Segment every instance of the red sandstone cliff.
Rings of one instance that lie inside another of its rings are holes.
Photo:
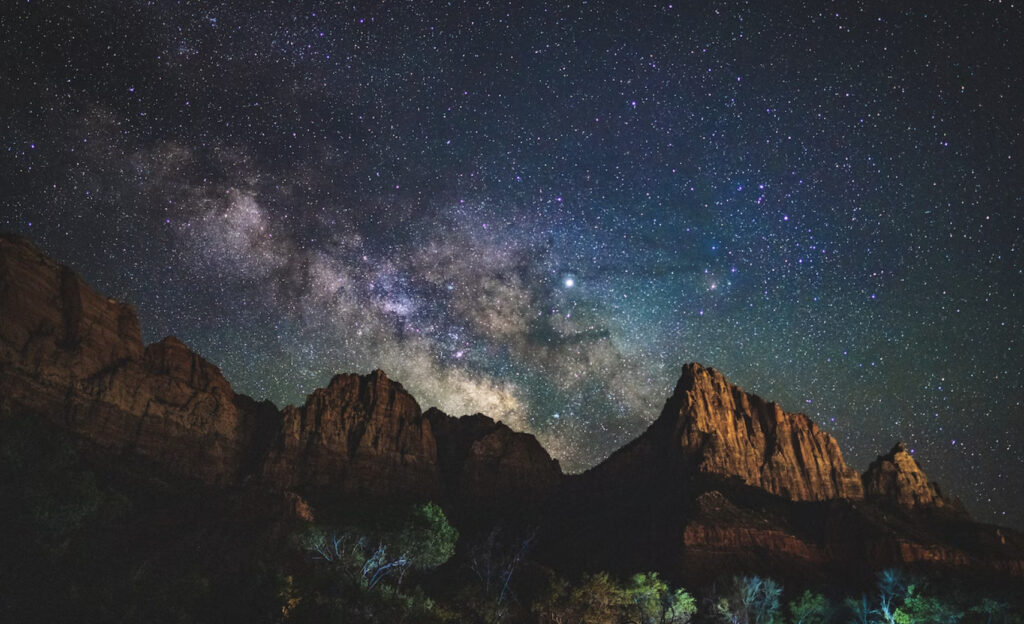
[[[457,474],[450,483],[442,483],[437,442],[431,425],[412,396],[380,370],[365,376],[339,375],[309,396],[303,405],[282,409],[235,393],[219,370],[172,336],[144,348],[135,311],[130,306],[104,297],[84,283],[72,270],[49,259],[24,237],[0,236],[0,414],[32,413],[69,429],[106,453],[145,460],[170,473],[220,485],[254,482],[272,487],[320,494],[426,499],[439,496],[444,491],[468,503],[504,497],[514,506],[520,496],[532,503],[555,486],[562,472],[531,435],[517,433],[484,417],[437,419],[445,434],[446,460],[457,456]]]
[[[562,477],[560,466],[532,435],[514,431],[502,423],[480,414],[456,418],[432,408],[425,415],[431,423],[438,441],[438,460],[448,498],[467,497],[492,509],[521,511],[524,505],[534,510],[545,502],[559,485]]]
[[[281,429],[267,456],[262,476],[265,481],[278,487],[309,489],[330,493],[383,497],[396,496],[428,499],[438,495],[437,445],[428,420],[424,418],[417,403],[399,383],[392,381],[380,370],[365,376],[337,374],[325,388],[314,391],[302,406],[284,408]]]
[[[898,442],[888,454],[880,456],[870,465],[862,477],[867,497],[876,502],[910,508],[945,508],[962,511],[962,506],[959,501],[945,497],[936,483],[930,482],[921,468],[902,442]]]
[[[37,415],[71,431],[107,459],[143,460],[168,474],[197,478],[212,485],[247,485],[331,495],[426,499],[439,496],[465,508],[542,511],[546,502],[557,500],[548,534],[550,552],[564,551],[566,557],[592,556],[601,568],[610,562],[646,569],[720,572],[776,566],[841,571],[861,565],[865,570],[914,561],[1024,574],[1024,537],[1013,531],[971,523],[955,501],[945,498],[901,445],[872,464],[861,480],[845,463],[834,439],[801,414],[792,414],[734,386],[713,369],[688,364],[660,416],[645,433],[584,475],[567,477],[534,438],[481,415],[453,418],[433,409],[425,414],[403,387],[378,371],[366,376],[338,375],[300,406],[281,409],[234,392],[219,370],[172,336],[144,347],[133,308],[98,294],[69,269],[49,259],[24,238],[0,235],[0,418],[15,413]]]
[[[744,483],[794,501],[864,498],[860,476],[845,463],[836,440],[803,415],[785,412],[777,404],[768,402],[730,383],[717,370],[693,363],[685,366],[673,394],[667,401],[662,413],[646,432],[593,470],[594,475],[614,473],[609,480],[620,481],[631,475],[640,480],[665,478],[666,471],[682,474],[702,473],[740,480]]]
[[[131,307],[98,294],[69,269],[45,257],[26,239],[0,236],[0,410],[6,413],[25,412],[43,415],[83,436],[92,444],[117,454],[127,454],[152,461],[181,475],[197,477],[211,483],[230,483],[240,478],[250,417],[236,405],[236,395],[218,370],[172,337],[143,348],[137,319]]]

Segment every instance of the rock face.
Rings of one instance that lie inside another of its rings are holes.
[[[532,435],[519,433],[480,414],[455,419],[435,409],[424,413],[410,394],[379,370],[367,375],[338,375],[298,407],[278,408],[235,392],[219,370],[172,336],[144,347],[134,310],[89,288],[73,271],[47,258],[24,238],[0,235],[0,419],[12,414],[34,415],[75,433],[88,449],[112,463],[147,464],[163,475],[184,476],[238,491],[270,493],[283,514],[312,518],[313,510],[288,490],[330,498],[441,499],[464,519],[491,523],[518,514],[546,532],[539,540],[557,567],[572,561],[590,569],[657,570],[681,579],[688,573],[794,569],[801,574],[865,572],[901,563],[918,562],[1024,575],[1024,537],[1015,531],[971,523],[957,501],[943,496],[901,444],[872,464],[862,479],[846,465],[834,439],[802,415],[789,413],[729,383],[719,372],[696,364],[688,364],[662,412],[646,432],[585,474],[566,476]]]
[[[507,426],[481,414],[454,418],[436,409],[431,409],[424,415],[429,419],[438,441],[438,460],[445,490],[449,498],[465,497],[480,505],[502,510],[525,506],[535,509],[544,503],[558,486],[562,476],[560,467],[532,435],[514,431]]]
[[[365,375],[335,375],[326,388],[315,390],[301,407],[284,408],[281,429],[267,456],[262,476],[267,482],[283,488],[309,489],[340,494],[376,497],[400,497],[433,498],[438,492],[437,445],[428,420],[424,418],[417,403],[398,382],[391,381],[381,370]]]
[[[220,371],[173,336],[143,347],[137,316],[130,306],[99,295],[68,268],[49,259],[25,238],[0,234],[0,415],[25,411],[51,419],[109,455],[145,460],[165,471],[219,485],[250,483],[317,494],[426,500],[444,494],[467,505],[500,499],[511,505],[532,504],[550,492],[561,477],[560,470],[532,436],[517,433],[481,415],[456,420],[438,413],[434,419],[445,435],[440,442],[413,396],[379,370],[365,376],[339,375],[309,396],[303,405],[279,410],[272,404],[235,393]],[[439,462],[438,445],[444,449],[444,463]]]
[[[872,463],[862,477],[865,491],[868,498],[876,502],[910,508],[952,508],[962,511],[962,505],[957,501],[944,497],[937,484],[929,481],[917,462],[907,450],[904,443],[898,442],[888,454],[880,456]]]
[[[143,348],[137,319],[131,307],[98,294],[69,269],[45,257],[28,240],[0,236],[0,410],[6,413],[21,411],[46,415],[98,446],[116,454],[126,454],[173,468],[174,472],[213,483],[227,483],[240,479],[251,436],[246,433],[259,414],[243,412],[234,392],[218,370],[172,337]]]
[[[972,523],[964,513],[947,513],[959,505],[943,497],[901,445],[872,465],[863,479],[845,463],[835,440],[803,415],[790,413],[729,383],[718,371],[696,364],[688,364],[660,416],[647,431],[583,475],[567,477],[559,514],[565,518],[545,544],[553,561],[577,560],[580,569],[613,569],[625,574],[645,566],[686,582],[699,583],[722,574],[722,570],[757,571],[803,579],[819,577],[868,578],[875,570],[906,564],[963,567],[992,574],[1018,573],[1024,565],[1024,538],[1015,532]]]
[[[661,417],[676,418],[679,431],[679,443],[684,453],[694,458],[700,471],[738,477],[746,483],[792,500],[856,499],[864,497],[858,473],[846,465],[836,441],[804,415],[785,412],[775,403],[770,403],[731,384],[717,370],[690,363],[684,369],[673,396]]]
[[[834,438],[820,429],[804,415],[785,412],[776,403],[770,403],[731,384],[716,370],[693,363],[685,366],[673,394],[668,400],[659,418],[641,437],[614,454],[595,473],[617,473],[616,480],[631,472],[670,471],[691,474],[695,471],[740,480],[744,483],[794,501],[864,498],[859,474],[846,464]]]

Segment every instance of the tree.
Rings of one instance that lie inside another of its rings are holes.
[[[873,621],[873,616],[875,612],[872,608],[869,602],[866,594],[862,594],[860,599],[847,598],[844,603],[847,608],[851,613],[852,617],[849,621],[850,624],[871,624]]]
[[[895,612],[907,595],[910,587],[901,571],[895,568],[889,568],[879,572],[876,576],[879,595],[879,606],[876,611],[880,616],[885,624],[895,624]]]
[[[414,509],[410,517],[392,536],[394,550],[402,552],[409,562],[408,566],[418,569],[430,569],[441,565],[449,560],[455,552],[455,545],[458,539],[458,531],[449,522],[442,509],[432,501]]]
[[[982,599],[981,604],[974,606],[969,610],[973,613],[977,613],[985,617],[985,624],[1002,624],[1012,622],[1019,622],[1021,619],[1013,614],[1009,604],[1005,602],[1001,602],[988,597]]]
[[[909,585],[907,591],[906,598],[902,606],[895,610],[893,620],[896,624],[955,624],[963,618],[964,613],[948,603],[934,596],[927,596],[917,593],[915,586]]]
[[[831,621],[831,614],[832,608],[830,603],[822,594],[806,590],[803,594],[789,603],[792,624],[825,624]]]
[[[756,576],[734,577],[731,595],[721,598],[716,605],[715,609],[719,618],[732,624],[771,624],[779,614],[781,603],[782,586],[771,578]]]
[[[412,510],[395,529],[385,532],[375,539],[355,531],[312,526],[299,536],[300,545],[319,559],[331,564],[351,579],[355,579],[367,589],[373,589],[386,578],[394,577],[399,588],[408,569],[428,569],[441,565],[453,555],[458,535],[457,530],[449,524],[443,511],[435,503],[428,503]]]
[[[771,578],[754,576],[740,578],[737,583],[741,601],[750,621],[754,624],[768,624],[773,621],[780,608],[780,600],[783,588]]]
[[[671,590],[665,582],[660,579],[656,572],[635,574],[624,590],[624,603],[628,621],[632,624],[687,624],[696,611],[696,602],[692,595],[682,589]]]
[[[522,563],[535,538],[535,531],[524,537],[504,535],[500,527],[496,527],[488,533],[486,538],[471,545],[468,550],[469,567],[481,585],[485,598],[492,600],[499,605],[503,604],[514,595],[512,591],[512,579]]]
[[[572,612],[572,619],[568,621],[590,624],[618,624],[621,611],[625,601],[623,589],[605,572],[601,572],[584,577],[580,585],[571,592],[569,600]]]
[[[311,526],[298,536],[298,545],[322,563],[298,584],[291,580],[281,594],[284,614],[290,622],[342,621],[423,622],[437,621],[445,617],[439,608],[417,588],[407,591],[402,589],[402,581],[409,570],[434,568],[453,556],[457,534],[438,505],[429,504],[407,509],[397,517],[383,516],[377,519],[377,530]]]

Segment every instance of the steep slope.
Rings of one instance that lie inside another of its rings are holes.
[[[433,426],[411,394],[379,370],[365,376],[337,374],[326,387],[313,392],[301,406],[282,409],[235,392],[219,370],[172,336],[144,347],[136,314],[129,305],[104,297],[84,283],[72,270],[46,257],[26,238],[0,234],[0,414],[34,413],[74,432],[105,455],[149,462],[161,470],[220,486],[246,483],[325,496],[352,496],[422,500],[443,495],[466,506],[499,499],[510,506],[533,505],[553,489],[562,473],[532,436],[517,433],[480,415],[457,420],[437,413],[434,419],[443,430],[446,474],[459,473],[443,484]]]
[[[878,568],[910,562],[1024,576],[1024,537],[1014,531],[972,523],[955,500],[943,496],[901,444],[879,459],[860,477],[846,465],[834,439],[802,415],[789,413],[731,384],[717,371],[697,364],[687,365],[661,414],[643,434],[584,475],[565,476],[535,438],[478,414],[455,419],[435,409],[423,413],[411,394],[379,370],[367,375],[339,375],[297,407],[278,408],[235,392],[219,370],[172,336],[144,347],[133,308],[98,294],[69,269],[49,259],[24,238],[0,235],[0,419],[15,414],[36,416],[75,434],[89,452],[129,471],[143,462],[159,474],[192,478],[217,487],[246,485],[250,491],[294,490],[316,498],[442,499],[462,517],[489,523],[518,514],[543,530],[537,551],[557,567],[612,568],[625,572],[652,568],[681,579],[743,570],[816,575],[867,574]],[[287,494],[271,500],[286,501],[292,515],[308,516],[301,500]]]
[[[879,460],[861,477],[846,464],[834,439],[801,414],[791,414],[731,384],[716,370],[688,363],[661,414],[644,433],[585,474],[568,477],[557,516],[562,520],[542,547],[552,561],[572,562],[580,569],[616,569],[624,573],[648,565],[674,578],[700,583],[727,570],[765,573],[804,579],[813,577],[866,578],[880,568],[906,564],[961,568],[996,575],[1024,572],[1024,538],[1015,532],[971,522],[959,505],[943,497],[901,445]]]
[[[908,452],[904,443],[899,442],[888,453],[877,458],[862,476],[866,495],[871,500],[879,504],[909,508],[944,508],[964,513],[962,505],[958,500],[945,497],[937,483],[929,481],[927,477],[913,456]]]
[[[768,402],[733,385],[714,369],[692,363],[685,366],[673,394],[668,400],[660,416],[645,433],[593,470],[593,476],[606,475],[610,481],[664,479],[668,473],[689,475],[696,472],[737,480],[794,501],[864,498],[859,474],[846,464],[834,438],[819,428],[804,415],[785,412],[777,404]]]
[[[549,498],[557,488],[562,477],[560,466],[532,435],[514,431],[504,424],[481,414],[456,418],[432,408],[425,415],[430,421],[438,441],[438,458],[447,500],[470,499],[475,506],[506,513],[536,512]]]
[[[73,431],[108,453],[125,454],[154,462],[180,475],[196,477],[210,483],[231,483],[243,477],[243,467],[252,467],[250,445],[258,444],[251,433],[265,428],[266,411],[246,408],[259,405],[239,398],[218,370],[172,337],[143,348],[137,317],[130,306],[102,296],[82,282],[73,271],[45,257],[26,239],[2,236],[0,242],[0,411],[40,414]]]
[[[302,406],[284,408],[281,429],[266,458],[262,475],[264,481],[282,488],[295,488],[323,493],[389,498],[394,497],[434,498],[438,493],[437,445],[429,421],[423,417],[419,405],[400,384],[389,379],[383,371],[378,370],[366,376],[336,375],[325,388],[314,391]]]

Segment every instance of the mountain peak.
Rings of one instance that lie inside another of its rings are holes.
[[[846,465],[835,439],[802,414],[785,412],[778,405],[746,392],[730,382],[717,370],[698,363],[689,363],[683,367],[680,379],[659,420],[673,420],[674,441],[685,455],[691,457],[699,471],[740,478],[746,483],[793,500],[821,500],[839,498],[862,499],[863,492],[856,472]]]
[[[887,454],[879,456],[868,468],[862,476],[866,496],[877,502],[892,504],[906,508],[916,508],[929,507],[933,508],[948,507],[963,510],[959,501],[945,497],[936,483],[929,481],[922,468],[907,449],[906,444],[901,441],[896,443]]]
[[[705,366],[697,362],[692,362],[685,364],[682,368],[681,375],[677,383],[675,391],[676,394],[690,390],[692,390],[701,383],[706,383],[712,381],[725,381],[725,377],[714,368]]]

